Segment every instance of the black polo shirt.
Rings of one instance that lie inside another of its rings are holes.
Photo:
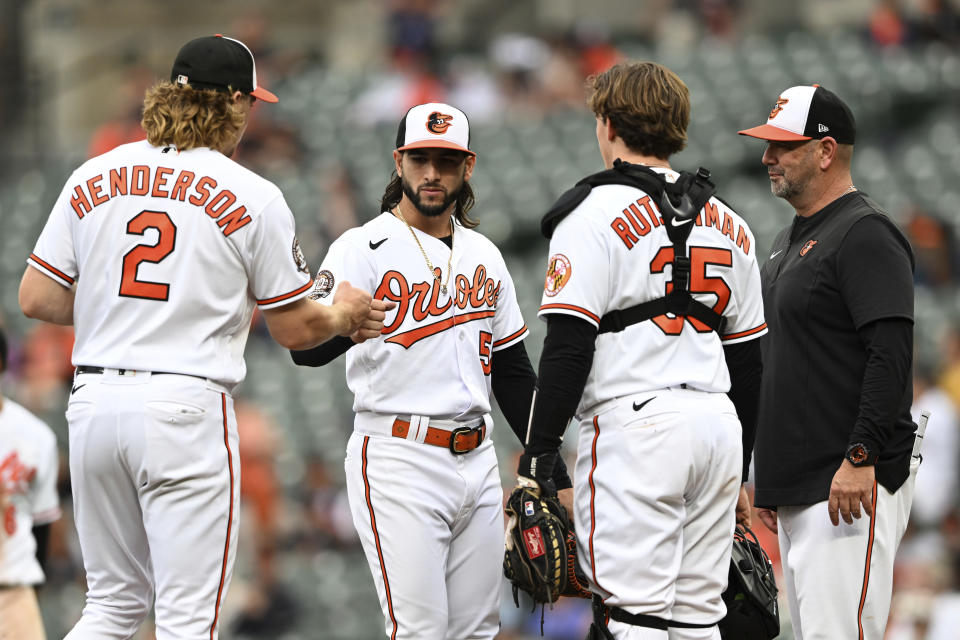
[[[908,358],[904,367],[890,375],[893,402],[887,401],[886,415],[861,416],[861,407],[871,405],[863,382],[869,354],[864,342],[867,326],[882,320],[897,319],[894,326],[902,337],[898,347],[901,363],[912,349],[913,293],[913,255],[908,241],[877,205],[861,192],[852,192],[839,198],[809,218],[798,217],[778,235],[761,273],[766,321],[770,331],[763,344],[764,364],[755,458],[756,505],[768,507],[812,504],[828,499],[831,480],[841,464],[854,429],[881,454],[875,471],[880,484],[894,492],[907,478],[915,428],[910,416],[912,393]]]

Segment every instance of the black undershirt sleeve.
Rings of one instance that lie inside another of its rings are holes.
[[[904,399],[904,391],[910,383],[910,376],[913,345],[913,322],[905,318],[884,318],[870,323],[859,329],[858,333],[867,353],[867,357],[861,390],[859,412],[848,443],[862,443],[871,451],[882,453],[886,443],[892,433]]]
[[[507,348],[494,352],[491,361],[491,386],[493,394],[504,416],[520,442],[524,442],[530,410],[530,404],[537,378],[522,341]]]
[[[735,344],[724,346],[724,354],[731,381],[731,386],[728,396],[736,408],[742,428],[743,458],[742,481],[747,482],[756,430],[760,387],[762,374],[762,361],[760,345],[761,338]]]
[[[591,369],[598,329],[586,320],[566,314],[550,314],[547,318],[548,327],[539,367],[538,386],[534,403],[530,439],[525,444],[525,452],[532,456],[558,451],[568,422],[575,413]]]
[[[337,336],[311,349],[297,351],[292,349],[290,353],[293,360],[297,365],[316,367],[323,366],[331,362],[344,353],[345,353],[355,344],[351,338],[342,336]]]
[[[46,565],[49,543],[51,524],[38,525],[32,528],[32,533],[36,542],[36,558],[42,569],[46,571]]]

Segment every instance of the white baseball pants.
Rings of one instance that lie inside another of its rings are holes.
[[[865,515],[849,524],[842,521],[835,528],[829,520],[827,501],[807,506],[778,507],[778,536],[787,598],[796,640],[832,640],[840,638],[858,640],[883,640],[890,607],[895,554],[908,522],[919,460],[913,459],[909,477],[895,494],[876,483],[874,491],[874,517]]]
[[[67,640],[131,639],[151,608],[155,604],[156,640],[217,640],[219,610],[229,584],[236,552],[240,480],[237,432],[232,398],[224,387],[195,377],[109,370],[102,374],[77,374],[68,408],[70,468],[76,522],[86,574],[88,590],[81,619],[67,636]]]
[[[575,506],[579,561],[596,593],[604,596],[605,604],[669,620],[712,626],[692,629],[671,627],[666,631],[610,621],[609,630],[619,640],[720,640],[716,624],[727,612],[720,596],[726,587],[742,465],[741,427],[733,405],[725,394],[679,389],[665,389],[621,398],[601,405],[598,413],[580,422],[578,456],[575,471]]]
[[[498,634],[504,536],[503,496],[494,448],[489,436],[477,449],[458,457],[443,448],[385,435],[370,435],[354,432],[348,443],[345,465],[348,495],[352,513],[375,582],[385,620],[386,637],[392,640],[443,640],[492,639]]]

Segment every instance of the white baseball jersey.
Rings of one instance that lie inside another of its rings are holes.
[[[716,198],[711,198],[694,222],[687,244],[691,265],[689,289],[693,297],[727,318],[723,337],[693,319],[662,316],[626,327],[623,331],[598,335],[593,364],[578,410],[579,417],[587,414],[592,406],[628,394],[686,384],[691,388],[712,392],[728,392],[730,381],[721,345],[758,338],[766,332],[753,233],[741,217]],[[631,186],[607,185],[594,188],[588,197],[558,225],[551,240],[546,282],[539,315],[558,313],[574,315],[598,326],[604,314],[665,296],[671,278],[673,247],[652,197]],[[680,175],[670,170],[660,170],[672,182]]]
[[[278,187],[208,147],[179,152],[173,147],[154,147],[145,141],[120,146],[81,165],[69,178],[27,263],[69,288],[76,283],[74,364],[190,374],[228,383],[240,382],[246,373],[242,356],[254,304],[266,309],[287,304],[310,293],[310,274],[295,236],[294,219]]]
[[[33,527],[57,520],[61,516],[56,485],[59,464],[56,439],[50,428],[20,405],[5,398],[0,411],[0,481],[8,501],[0,516],[0,534],[3,538],[0,554],[0,585],[32,585],[44,582],[44,574],[36,558],[36,542],[31,531]]]
[[[516,298],[513,282],[497,247],[481,234],[457,225],[453,238],[452,273],[447,281],[450,250],[442,240],[413,229],[434,267],[442,270],[441,283],[447,282],[448,294],[443,295],[408,227],[391,213],[384,213],[363,226],[348,231],[332,244],[317,276],[313,294],[323,302],[331,304],[336,284],[343,280],[374,293],[374,297],[398,302],[395,310],[387,312],[382,338],[356,345],[347,352],[347,384],[355,395],[354,411],[387,414],[412,414],[451,420],[477,416],[490,412],[490,372],[492,353],[517,343],[528,334]]]

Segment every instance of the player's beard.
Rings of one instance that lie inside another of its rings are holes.
[[[462,190],[463,182],[461,181],[460,186],[456,189],[448,193],[440,204],[424,204],[420,195],[405,178],[401,178],[401,185],[403,192],[414,205],[421,214],[427,217],[437,217],[443,214],[459,197]],[[429,185],[433,187],[439,187],[439,185]]]

